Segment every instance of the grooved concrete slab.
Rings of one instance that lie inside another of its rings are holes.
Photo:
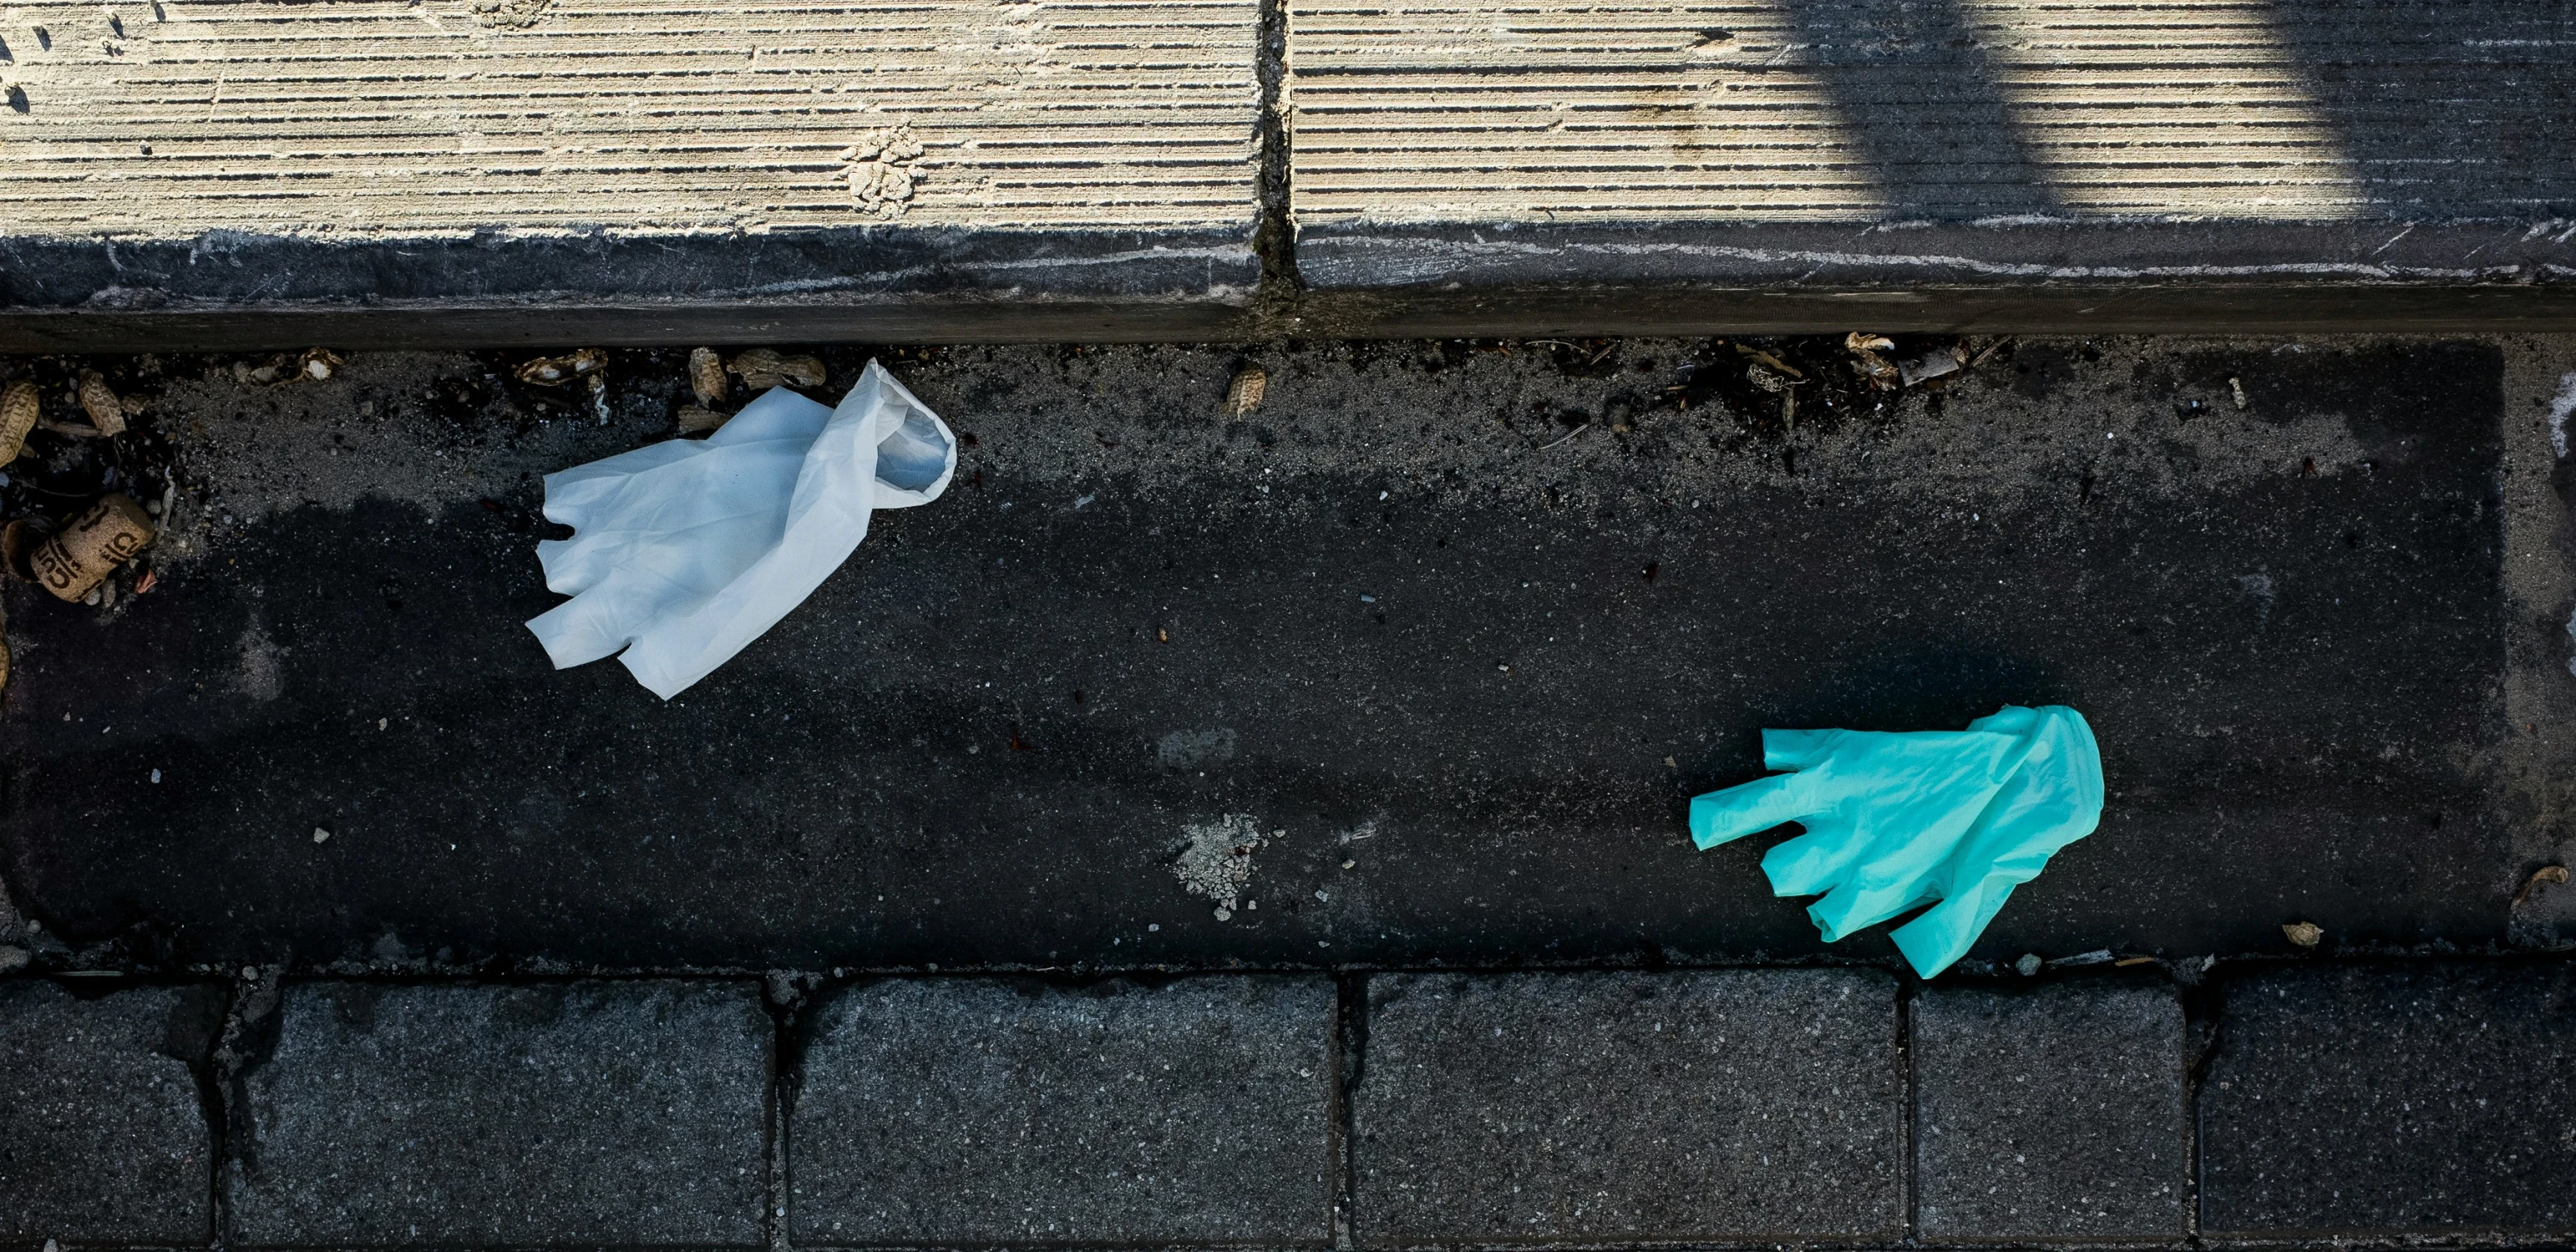
[[[46,981],[0,980],[0,1243],[33,1245],[49,1238],[91,1244],[202,1244],[210,1238],[213,1141],[205,1120],[203,1094],[190,1066],[205,1063],[223,1007],[215,989],[139,988],[84,1000]]]
[[[1079,988],[992,980],[878,981],[840,992],[813,1011],[790,1136],[792,1236],[799,1245],[947,1245],[1016,1242],[1175,1245],[1324,1243],[1330,1236],[1329,1104],[1334,987],[1324,978],[1203,976],[1158,984],[1114,981]]]
[[[50,0],[14,9],[5,38],[14,63],[0,191],[14,207],[0,244],[0,313],[352,307],[864,304],[978,295],[1034,304],[1070,299],[1232,304],[1254,282],[1256,6],[1249,0],[1127,0],[1002,8],[960,0],[860,3],[549,0],[258,0],[110,8]]]
[[[276,1013],[274,1049],[243,1081],[242,1128],[226,1170],[235,1245],[755,1246],[763,1242],[773,1026],[752,983],[628,981],[490,985],[397,985],[331,982],[290,985]]]
[[[2079,1238],[2181,1238],[2184,1227],[2185,1150],[2183,1015],[2168,986],[2082,979],[2023,992],[1941,987],[1916,996],[1910,1014],[1915,1082],[1918,1223],[1927,1238],[1985,1241]]]
[[[1928,284],[2546,281],[2576,266],[2576,159],[2554,130],[2576,93],[2565,5],[2476,0],[2430,10],[2409,0],[2073,0],[1904,5],[1861,0],[1736,0],[1517,5],[1491,0],[1289,0],[1298,268],[1317,287],[1379,292],[1593,283],[1873,288]]]
[[[2557,962],[2538,965],[2446,964],[2289,968],[2232,981],[2224,989],[2221,1038],[2199,1094],[2202,1229],[2214,1233],[2367,1234],[2493,1232],[2576,1234],[2576,1194],[2564,1184],[2576,1175],[2576,967]]]
[[[1511,1241],[1700,1242],[1800,1237],[1893,1238],[1904,1228],[1902,1099],[1893,980],[1872,970],[1777,970],[1652,974],[1380,975],[1369,980],[1365,1062],[1352,1097],[1354,1233],[1364,1246]]]

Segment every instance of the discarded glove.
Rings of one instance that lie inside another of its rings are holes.
[[[1894,942],[1926,979],[1960,959],[2018,885],[2036,877],[2056,850],[2096,830],[2104,797],[2098,746],[2085,720],[2071,707],[2007,707],[1959,732],[1763,731],[1765,768],[1797,771],[1694,797],[1687,820],[1694,842],[1702,850],[1794,820],[1807,832],[1772,849],[1761,862],[1778,896],[1823,895],[1807,910],[1829,943],[1931,901],[1937,904],[1893,932]]]
[[[836,409],[780,388],[760,396],[704,441],[669,440],[547,476],[545,517],[577,528],[572,538],[537,545],[549,589],[575,597],[528,622],[558,669],[585,663],[625,650],[620,659],[643,685],[668,700],[732,657],[810,595],[865,537],[873,510],[926,504],[944,492],[958,460],[954,436],[940,419],[873,361]]]

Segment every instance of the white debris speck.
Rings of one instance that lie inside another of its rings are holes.
[[[2549,424],[2550,439],[2554,454],[2562,459],[2568,455],[2569,446],[2566,427],[2571,416],[2576,416],[2576,371],[2562,375],[2558,389],[2550,405]]]
[[[312,841],[318,845],[326,842],[332,837],[332,833],[326,829],[317,827],[312,830]]]
[[[1232,813],[1210,823],[1183,827],[1187,842],[1170,865],[1174,875],[1187,892],[1216,901],[1218,920],[1228,920],[1253,872],[1252,854],[1266,842],[1253,815]]]
[[[1315,897],[1318,901],[1329,901],[1329,897],[1327,892],[1319,889],[1314,893]]]
[[[156,768],[149,772],[150,783],[159,784],[162,780],[162,772]]]

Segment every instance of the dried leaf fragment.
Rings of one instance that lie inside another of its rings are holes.
[[[514,372],[519,381],[539,386],[556,387],[604,369],[608,356],[601,349],[588,348],[560,357],[541,357],[526,362]]]
[[[729,420],[730,415],[699,406],[687,406],[678,410],[675,415],[677,428],[680,433],[685,434],[716,430]]]
[[[2570,881],[2570,870],[2564,865],[2548,865],[2535,870],[2514,895],[2511,902],[2513,907],[2521,907],[2542,884],[2564,884]]]
[[[82,370],[76,391],[81,405],[100,434],[112,437],[123,433],[126,428],[124,404],[97,370]]]
[[[1794,379],[1804,379],[1803,372],[1774,355],[1768,352],[1739,343],[1733,346],[1739,354]]]
[[[280,354],[255,367],[245,362],[234,362],[233,372],[237,381],[246,385],[268,386],[300,374],[300,367],[292,356]]]
[[[1747,380],[1760,390],[1775,394],[1782,393],[1799,384],[1792,378],[1761,362],[1757,361],[1747,364]]]
[[[748,349],[732,358],[725,366],[730,372],[741,376],[747,388],[757,391],[783,385],[818,387],[825,383],[828,374],[820,358],[808,355],[788,356],[767,348]]]
[[[1243,416],[1260,409],[1266,394],[1266,372],[1258,367],[1247,367],[1236,374],[1229,385],[1224,404],[1224,413],[1228,416]]]
[[[35,383],[21,380],[9,384],[0,394],[0,465],[14,461],[22,450],[25,438],[34,428],[41,414],[41,394]]]
[[[1959,372],[1965,368],[1966,356],[1964,349],[1955,346],[1928,351],[1899,363],[1900,381],[1908,387]]]
[[[2312,948],[2317,946],[2325,935],[2321,928],[2309,922],[2302,921],[2282,926],[2282,931],[2287,939],[2296,946],[2303,948]]]
[[[711,347],[698,347],[691,351],[688,364],[688,375],[693,392],[700,406],[711,408],[726,399],[730,386],[722,356]]]
[[[1902,371],[1877,353],[1894,350],[1894,342],[1885,336],[1854,331],[1847,334],[1845,342],[1846,349],[1852,354],[1862,375],[1874,381],[1901,379]]]

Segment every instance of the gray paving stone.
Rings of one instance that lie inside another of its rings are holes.
[[[1983,989],[1932,989],[1915,999],[1911,1015],[1915,1083],[1918,1223],[1925,1237],[1982,1240],[2108,1237],[2177,1238],[2184,1234],[2185,1125],[2183,1014],[2170,986],[2084,979],[2020,992]]]
[[[2273,1235],[2490,1232],[2576,1234],[2576,1047],[2576,965],[2464,964],[2290,968],[2234,980],[2224,989],[2220,1039],[2199,1094],[2203,1231]]]
[[[59,1239],[81,1243],[204,1244],[211,1236],[212,1141],[191,1062],[204,1060],[221,1013],[221,995],[213,988],[142,987],[84,1000],[47,981],[0,980],[0,1245]]]
[[[1902,1117],[1893,980],[1876,971],[1782,970],[1655,973],[1376,976],[1369,982],[1366,1054],[1352,1101],[1355,1235],[1369,1247],[1439,1242],[1690,1240],[1896,1236],[1903,1230]]]
[[[1005,1242],[1320,1242],[1329,1237],[1329,1052],[1335,992],[1327,979],[1210,975],[1157,985],[1120,981],[1073,988],[1000,980],[891,980],[857,985],[819,1007],[791,1115],[791,1237],[801,1245]]]
[[[762,1242],[773,1031],[756,986],[745,982],[593,981],[514,986],[309,983],[285,991],[273,1053],[244,1079],[243,1121],[227,1171],[233,1239],[236,1244],[372,1246],[423,1243],[512,1245],[749,1246]]]

